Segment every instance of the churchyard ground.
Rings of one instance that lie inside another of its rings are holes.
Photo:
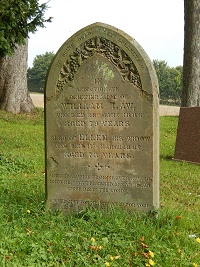
[[[35,109],[34,113],[14,115],[1,111],[0,120],[1,131],[0,138],[0,177],[1,181],[0,186],[0,258],[1,266],[40,266],[65,266],[69,267],[78,266],[128,266],[157,266],[161,267],[178,266],[200,266],[200,214],[199,210],[200,204],[200,172],[199,165],[183,162],[174,161],[173,159],[178,119],[177,117],[160,117],[160,208],[156,217],[153,213],[149,215],[128,211],[110,204],[107,211],[92,208],[85,210],[75,215],[65,216],[59,211],[52,213],[45,210],[44,122],[43,117],[43,109]]]

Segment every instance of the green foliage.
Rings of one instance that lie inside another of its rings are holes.
[[[44,86],[47,73],[49,66],[54,56],[54,53],[52,52],[46,52],[45,54],[39,55],[36,56],[33,62],[33,66],[32,68],[28,68],[28,87],[29,91],[36,92],[44,92]]]
[[[12,174],[20,173],[24,170],[30,169],[29,170],[31,173],[34,169],[33,162],[29,159],[23,157],[13,156],[14,155],[7,153],[9,154],[1,154],[0,157],[0,167],[1,171],[5,174]]]
[[[160,98],[161,104],[166,104],[179,105],[181,96],[182,88],[182,74],[183,68],[182,66],[178,66],[174,68],[167,65],[167,62],[163,61],[153,60],[153,64],[155,68],[158,77],[160,93]],[[34,58],[33,67],[28,69],[28,87],[29,91],[34,92],[39,92],[44,93],[44,85],[48,69],[51,62],[54,56],[54,52],[47,52],[44,54],[38,55]]]
[[[173,104],[180,104],[181,95],[182,89],[182,76],[183,70],[182,66],[177,66],[176,68],[170,67],[169,67],[165,61],[153,60],[153,64],[157,74],[159,85],[160,93],[160,97],[161,103],[166,104],[164,103],[169,104],[170,102]]]
[[[24,40],[28,37],[29,32],[34,33],[37,27],[44,27],[44,22],[50,22],[52,18],[44,19],[44,13],[47,8],[47,3],[39,4],[39,0],[1,0],[0,3],[0,56],[8,55],[12,54],[16,44],[24,44]]]
[[[200,216],[199,212],[200,198],[200,191],[199,166],[194,164],[179,162],[172,160],[174,151],[178,119],[177,117],[161,117],[160,125],[161,143],[160,147],[161,163],[160,185],[161,205],[157,218],[137,212],[129,211],[110,205],[108,210],[89,208],[75,215],[65,216],[59,211],[53,213],[45,211],[44,202],[45,198],[44,159],[44,133],[43,109],[37,109],[31,114],[21,114],[15,115],[0,111],[0,154],[3,161],[0,165],[0,266],[12,267],[31,266],[44,267],[76,267],[90,266],[103,267],[143,267],[148,266],[171,267],[200,267]]]

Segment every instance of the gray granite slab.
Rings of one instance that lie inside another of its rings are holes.
[[[45,101],[46,179],[47,207],[53,210],[60,209],[67,213],[81,210],[91,204],[100,204],[116,203],[134,209],[146,211],[159,207],[159,138],[158,83],[151,61],[140,45],[133,39],[123,32],[111,26],[100,23],[96,23],[82,29],[65,42],[57,53],[50,68],[46,82]]]

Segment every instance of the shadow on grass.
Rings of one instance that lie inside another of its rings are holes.
[[[160,155],[160,159],[166,160],[168,161],[171,160],[169,161],[174,161],[174,159],[172,155]]]

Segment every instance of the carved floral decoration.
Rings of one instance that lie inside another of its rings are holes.
[[[134,84],[141,92],[144,95],[150,100],[151,96],[146,92],[142,90],[142,86],[139,74],[134,64],[130,58],[119,46],[107,39],[102,37],[93,37],[80,45],[69,57],[64,64],[61,69],[58,80],[57,85],[57,95],[62,91],[64,85],[69,82],[73,80],[78,69],[84,61],[91,57],[96,53],[106,58],[112,63],[113,63],[121,74],[124,80],[128,81]]]

